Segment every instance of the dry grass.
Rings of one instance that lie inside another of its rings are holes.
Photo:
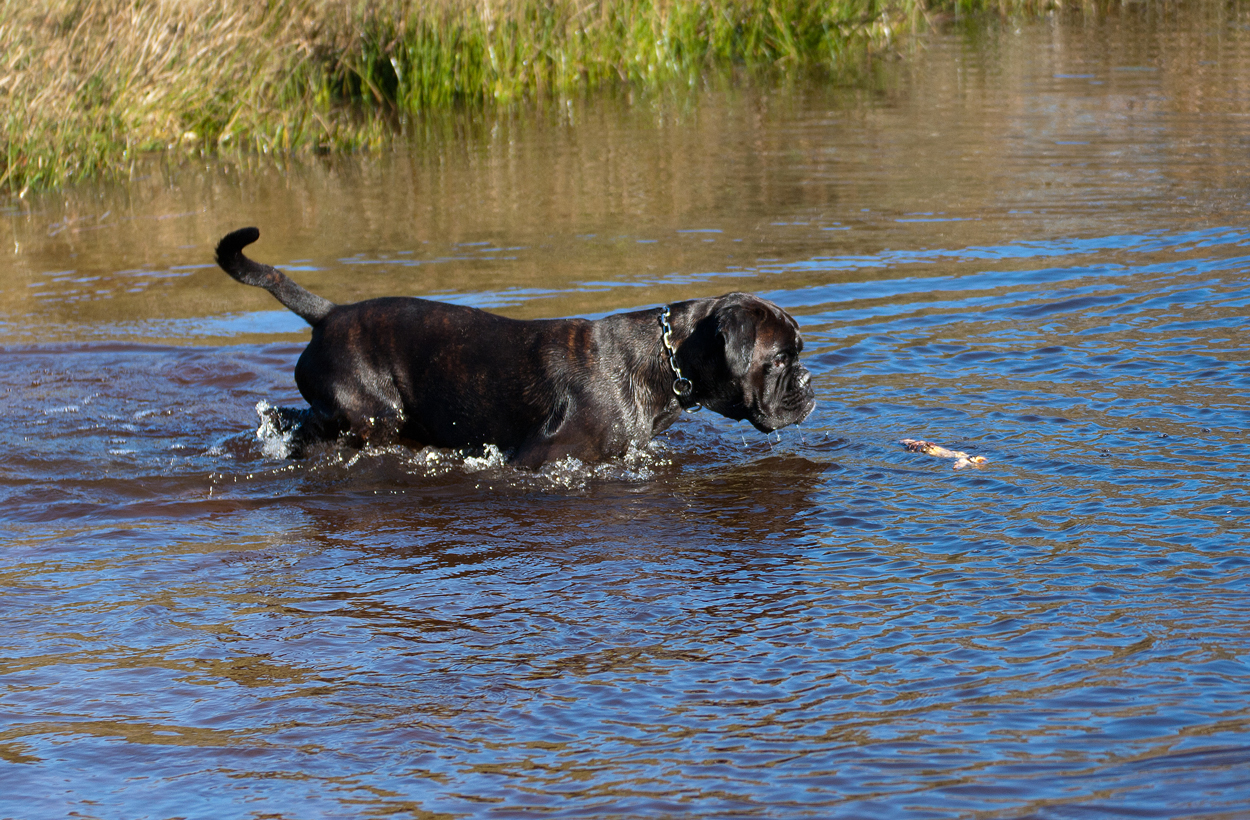
[[[897,27],[914,24],[924,12],[923,0],[463,0],[268,0],[0,0],[0,188],[20,193],[99,174],[123,172],[139,152],[175,148],[206,151],[234,148],[264,152],[337,151],[379,146],[406,120],[430,108],[559,94],[609,83],[656,84],[682,79],[692,81],[709,69],[731,65],[780,70],[815,65],[834,65],[851,54],[888,44]],[[946,0],[950,8],[997,6],[1013,0]]]
[[[309,123],[321,114],[316,97],[300,88],[318,47],[316,18],[291,2],[269,6],[224,0],[38,0],[32,4],[6,1],[0,37],[5,46],[0,72],[0,119],[3,125],[0,183],[11,188],[55,184],[124,165],[139,152],[182,144],[199,145],[229,141],[235,133],[245,133],[261,150],[296,148],[315,141],[313,133],[333,133],[331,124]]]

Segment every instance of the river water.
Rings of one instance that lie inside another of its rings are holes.
[[[1250,13],[1234,5],[1138,3],[1103,18],[954,24],[851,82],[723,83],[650,95],[607,94],[519,111],[438,116],[416,126],[410,147],[385,155],[304,162],[173,160],[137,166],[132,179],[6,205],[0,281],[0,518],[4,582],[0,816],[29,818],[594,817],[1245,817],[1250,815],[1250,591],[1247,320],[1250,291]],[[299,404],[291,372],[308,330],[260,291],[236,285],[210,263],[216,238],[247,223],[263,231],[252,252],[337,302],[395,293],[430,296],[525,317],[602,314],[742,288],[787,307],[802,325],[819,404],[807,424],[769,436],[703,412],[627,462],[514,471],[493,458],[391,448],[284,460],[279,440],[258,436],[257,404]],[[905,436],[987,457],[981,470],[903,449]]]

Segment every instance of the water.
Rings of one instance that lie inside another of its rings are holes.
[[[1250,106],[1250,18],[1236,6],[1139,4],[1099,22],[1053,20],[952,28],[858,85],[719,86],[655,97],[612,97],[432,121],[409,152],[287,166],[170,160],[127,181],[13,205],[0,290],[0,520],[5,578],[0,815],[29,818],[580,816],[585,817],[1246,817],[1250,812],[1248,463],[1244,447],[1250,375],[1243,331],[1250,302],[1250,186],[1244,113]],[[768,437],[706,413],[683,420],[650,450],[621,463],[515,472],[492,457],[387,449],[282,460],[275,438],[257,439],[257,403],[297,404],[291,371],[308,331],[260,292],[234,284],[209,262],[214,240],[243,223],[262,227],[254,253],[338,302],[386,294],[429,295],[527,317],[606,313],[741,288],[789,308],[802,323],[820,404],[808,423]],[[989,458],[980,470],[903,449],[909,436]]]

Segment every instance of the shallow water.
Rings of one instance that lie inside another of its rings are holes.
[[[448,117],[395,155],[283,167],[187,161],[139,170],[134,180],[20,203],[5,213],[13,244],[0,279],[4,615],[0,815],[29,818],[470,816],[703,817],[1243,817],[1250,813],[1248,463],[1244,450],[1250,371],[1243,330],[1250,301],[1250,172],[1245,115],[1250,108],[1250,19],[1235,7],[1140,4],[1106,20],[954,27],[858,86],[718,87],[653,98],[576,100],[530,112]],[[338,302],[390,293],[433,296],[522,316],[595,315],[743,288],[766,295],[799,317],[820,402],[811,420],[770,437],[705,413],[686,418],[650,450],[621,463],[516,472],[488,455],[337,449],[289,462],[258,432],[257,403],[298,404],[291,371],[308,331],[261,293],[230,282],[209,260],[217,237],[245,223],[263,229],[253,252]],[[906,436],[988,457],[982,470],[902,449]]]

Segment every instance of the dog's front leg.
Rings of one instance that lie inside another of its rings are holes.
[[[587,441],[581,439],[570,441],[562,437],[535,437],[520,446],[509,460],[516,467],[536,470],[546,463],[570,457],[577,458],[585,462],[599,461],[605,456]]]

